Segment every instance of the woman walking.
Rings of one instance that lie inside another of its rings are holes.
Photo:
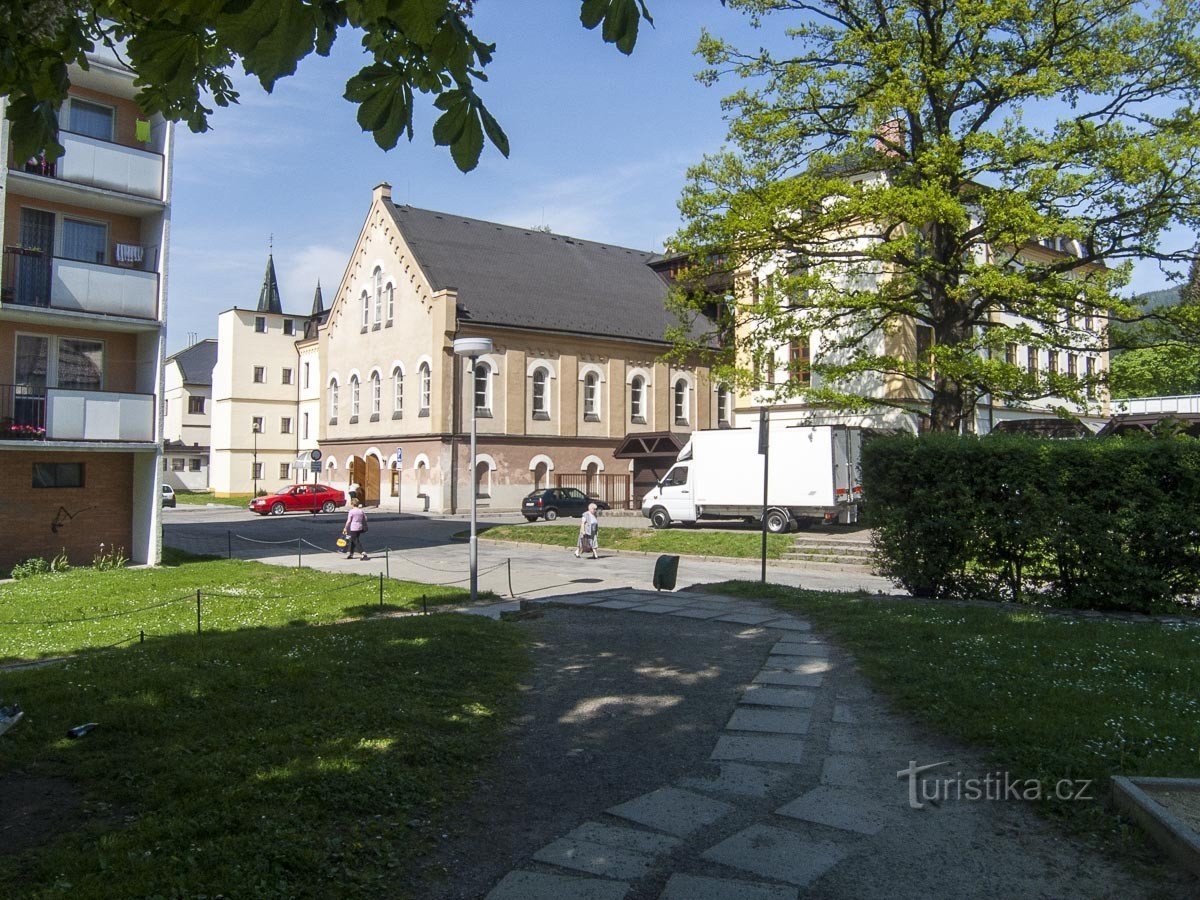
[[[598,518],[598,506],[594,503],[590,503],[587,510],[583,515],[580,527],[580,531],[574,555],[577,559],[583,554],[590,553],[593,559],[598,559],[597,542],[599,525]]]
[[[351,501],[351,506],[348,512],[344,530],[350,541],[347,558],[353,559],[356,548],[360,554],[360,559],[369,560],[361,541],[362,534],[368,530],[366,514],[361,502],[356,499]]]

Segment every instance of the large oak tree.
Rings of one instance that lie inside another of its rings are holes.
[[[138,74],[138,101],[144,111],[186,123],[195,132],[205,131],[214,106],[227,106],[239,99],[229,75],[238,65],[269,91],[309,54],[328,55],[339,33],[359,38],[369,60],[346,84],[345,98],[358,105],[358,122],[384,150],[393,148],[403,133],[412,140],[415,98],[419,93],[431,96],[441,113],[432,127],[436,144],[448,146],[457,166],[465,172],[476,166],[486,137],[507,157],[510,145],[500,125],[488,111],[479,92],[496,49],[473,32],[470,17],[479,0],[0,0],[0,95],[8,95],[12,138],[18,158],[45,152],[54,159],[63,151],[57,140],[57,114],[69,88],[69,64],[88,66],[86,54],[101,46],[111,47]],[[633,50],[641,20],[652,21],[644,0],[579,0],[581,23],[627,54]]]
[[[865,377],[901,379],[918,386],[934,430],[958,430],[986,396],[1019,403],[1057,396],[1085,404],[1104,373],[1034,371],[1005,355],[1013,343],[1072,355],[1104,350],[1107,330],[1084,324],[1138,318],[1139,310],[1114,298],[1134,259],[1157,259],[1177,267],[1190,256],[1159,247],[1168,228],[1200,224],[1200,44],[1195,0],[971,0],[727,0],[753,17],[783,50],[741,50],[710,34],[701,39],[705,81],[739,80],[743,86],[725,101],[729,122],[728,146],[692,168],[680,205],[686,221],[671,248],[692,259],[691,285],[781,260],[780,274],[763,284],[756,303],[723,303],[720,327],[738,334],[739,348],[712,353],[718,377],[761,388],[749,361],[817,331],[824,335],[812,364],[816,388],[798,377],[775,391],[844,407],[869,402],[855,385]],[[931,329],[933,340],[917,355],[879,336],[912,328],[914,322]],[[712,309],[713,298],[700,289],[678,298],[684,316]],[[711,336],[678,341],[684,351],[711,347]]]

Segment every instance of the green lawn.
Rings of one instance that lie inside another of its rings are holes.
[[[423,897],[420,869],[444,831],[455,826],[446,816],[499,749],[504,728],[514,711],[527,656],[514,626],[473,617],[447,615],[365,620],[323,627],[284,626],[166,637],[56,665],[3,674],[3,697],[24,706],[27,718],[3,737],[0,780],[7,775],[64,779],[81,791],[83,803],[49,842],[5,860],[4,893],[11,897]],[[98,722],[96,730],[76,742],[65,738],[66,729],[84,722]]]
[[[176,491],[175,495],[178,503],[190,505],[205,505],[211,503],[231,506],[246,509],[249,502],[252,498],[252,494],[239,494],[226,497],[218,497],[209,492],[192,492]]]
[[[751,582],[732,582],[707,587],[722,594],[774,599],[779,606],[803,614],[854,653],[864,674],[903,708],[940,731],[979,746],[1015,778],[1038,778],[1051,789],[1058,779],[1092,779],[1097,802],[1049,803],[1045,810],[1080,831],[1115,839],[1126,833],[1108,802],[1111,774],[1200,777],[1200,628],[1066,619],[1024,608],[977,608],[876,599],[865,595],[822,593]]]
[[[368,575],[343,575],[236,560],[204,559],[167,549],[162,567],[147,569],[124,569],[99,572],[86,568],[44,575],[0,586],[0,662],[57,655],[104,646],[137,637],[142,629],[149,638],[196,631],[196,589],[200,589],[203,631],[282,625],[297,621],[318,624],[379,611],[379,579]],[[391,609],[420,608],[423,595],[430,605],[463,602],[470,596],[463,589],[384,579],[384,604]]]
[[[602,523],[599,538],[601,548],[617,550],[633,550],[661,553],[748,558],[759,558],[761,550],[761,531],[700,531],[680,529],[659,530],[651,529],[607,528]],[[544,544],[563,547],[574,547],[580,528],[576,525],[509,525],[488,527],[479,531],[480,538]],[[768,534],[767,551],[768,558],[777,559],[795,543],[794,536],[785,534]]]

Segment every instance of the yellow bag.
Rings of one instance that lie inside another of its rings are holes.
[[[341,548],[345,548],[349,544],[348,540],[344,537],[339,537],[336,542],[337,547]]]

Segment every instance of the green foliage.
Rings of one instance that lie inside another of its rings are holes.
[[[850,409],[876,403],[922,408],[935,430],[956,431],[984,397],[1025,406],[1047,398],[1086,407],[1104,378],[1103,367],[1034,371],[1005,357],[1007,344],[1097,358],[1107,347],[1104,325],[1111,313],[1130,321],[1141,312],[1114,297],[1134,259],[1154,259],[1177,268],[1195,254],[1160,249],[1167,229],[1200,227],[1200,42],[1194,5],[1186,0],[1134,5],[1121,0],[981,0],[969,4],[952,0],[821,0],[800,4],[728,0],[766,27],[781,19],[791,46],[745,52],[708,33],[700,41],[704,82],[737,79],[742,87],[724,101],[730,123],[727,148],[692,167],[680,204],[686,223],[671,245],[693,263],[675,300],[686,325],[675,338],[680,356],[700,352],[715,368],[716,377],[747,389]],[[790,341],[807,341],[816,333],[811,379],[765,376],[761,360],[779,360]],[[691,329],[698,314],[716,309],[720,327]],[[736,332],[740,346],[711,352],[713,340]],[[927,350],[913,336],[915,324],[931,329]],[[897,387],[881,397],[884,379]]]
[[[49,571],[52,573],[68,572],[72,567],[69,560],[68,554],[64,548],[55,556],[49,561]]]
[[[991,436],[981,439],[936,434],[925,438],[889,437],[873,439],[863,450],[863,478],[867,517],[875,529],[880,570],[919,597],[996,599],[1047,602],[1080,608],[1167,611],[1200,591],[1200,535],[1195,510],[1200,507],[1200,441],[1188,438],[1119,438],[1051,441],[1015,436]]]
[[[207,131],[212,106],[224,107],[239,101],[228,72],[238,65],[268,92],[309,54],[328,55],[339,32],[359,36],[368,61],[347,83],[344,98],[359,105],[358,122],[384,150],[394,147],[402,134],[412,140],[416,93],[431,96],[442,114],[433,127],[436,144],[448,146],[457,167],[466,172],[478,165],[485,135],[505,157],[509,152],[508,139],[475,90],[488,79],[483,69],[492,61],[496,46],[482,41],[470,28],[474,0],[190,0],[181,4],[153,0],[92,0],[79,4],[55,0],[0,0],[0,95],[8,95],[15,159],[28,158],[44,151],[51,160],[60,156],[57,114],[69,88],[69,65],[87,66],[86,54],[98,47],[110,47],[138,74],[138,101],[144,112],[186,123],[195,132]],[[643,0],[581,0],[581,22],[588,30],[602,24],[601,37],[626,54],[632,53],[641,19],[652,22]]]
[[[36,557],[22,561],[12,568],[10,575],[12,579],[19,581],[36,575],[45,574],[50,572],[50,565],[44,558]]]
[[[1190,394],[1200,392],[1200,346],[1176,341],[1156,346],[1134,349],[1115,356],[1111,364],[1111,389],[1114,397],[1139,397]]]
[[[104,543],[102,543],[97,554],[93,557],[92,568],[97,571],[106,571],[124,568],[129,559],[124,555],[124,547],[111,546],[106,552]]]

